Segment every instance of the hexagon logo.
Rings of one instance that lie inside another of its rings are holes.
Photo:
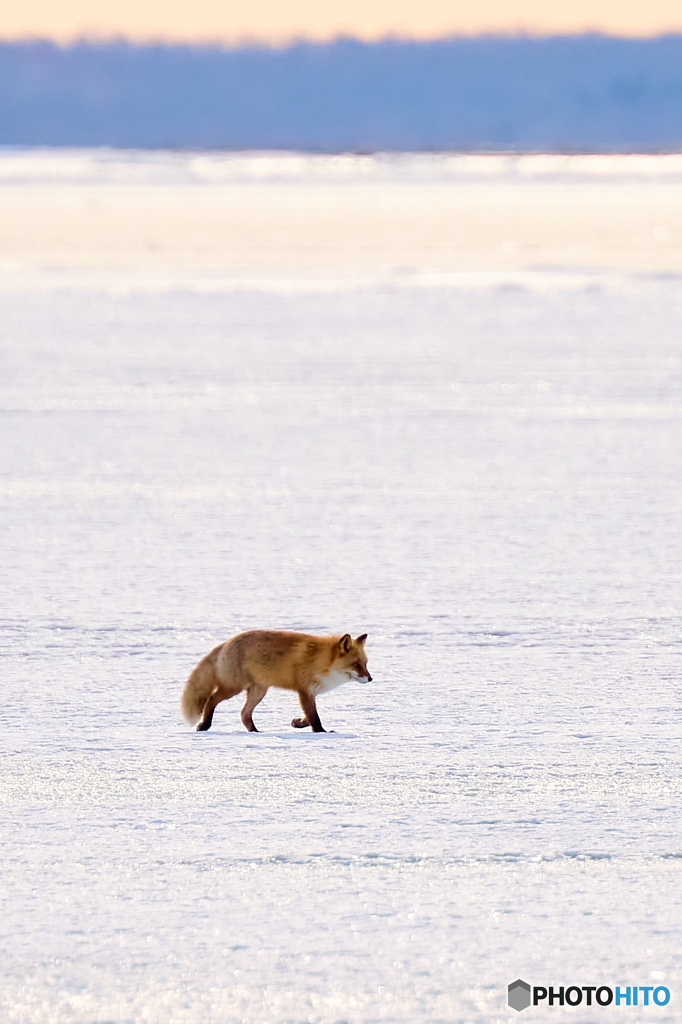
[[[508,985],[508,1005],[519,1012],[523,1010],[531,1004],[530,985],[519,978],[517,980]]]

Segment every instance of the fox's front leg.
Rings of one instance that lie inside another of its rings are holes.
[[[313,732],[326,732],[322,725],[318,714],[314,695],[305,691],[299,691],[299,701],[305,716],[306,717],[292,720],[292,726],[296,728],[304,728],[310,725]]]

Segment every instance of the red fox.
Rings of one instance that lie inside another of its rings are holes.
[[[182,714],[189,724],[195,724],[198,731],[208,730],[211,726],[215,708],[222,701],[246,690],[246,701],[241,712],[242,723],[249,732],[258,732],[251,715],[271,686],[291,690],[297,693],[304,717],[292,719],[291,725],[296,728],[312,727],[313,732],[325,732],[316,709],[316,696],[353,679],[370,682],[372,678],[368,670],[364,646],[367,633],[353,640],[350,635],[321,637],[306,634],[280,631],[253,630],[239,634],[216,647],[200,661],[187,680],[181,700]]]

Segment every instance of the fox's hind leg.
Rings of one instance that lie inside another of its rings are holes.
[[[210,728],[212,723],[214,710],[219,703],[237,694],[240,690],[236,688],[227,691],[219,686],[216,686],[211,692],[203,708],[201,718],[196,727],[196,731],[206,731]]]
[[[314,695],[304,691],[299,691],[299,701],[305,716],[306,717],[292,720],[292,726],[296,728],[304,728],[310,725],[313,732],[326,732],[322,725],[318,714]]]
[[[247,691],[247,698],[241,713],[241,720],[246,729],[251,732],[256,732],[258,731],[253,722],[252,715],[254,709],[263,699],[269,687],[265,686],[252,685]]]

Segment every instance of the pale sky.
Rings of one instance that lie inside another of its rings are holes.
[[[0,39],[38,37],[67,42],[80,38],[126,38],[138,41],[150,40],[237,43],[249,40],[283,44],[297,38],[325,40],[344,34],[371,41],[393,35],[421,40],[455,34],[506,33],[556,34],[595,31],[624,36],[652,36],[667,32],[682,32],[682,0],[0,0]]]

